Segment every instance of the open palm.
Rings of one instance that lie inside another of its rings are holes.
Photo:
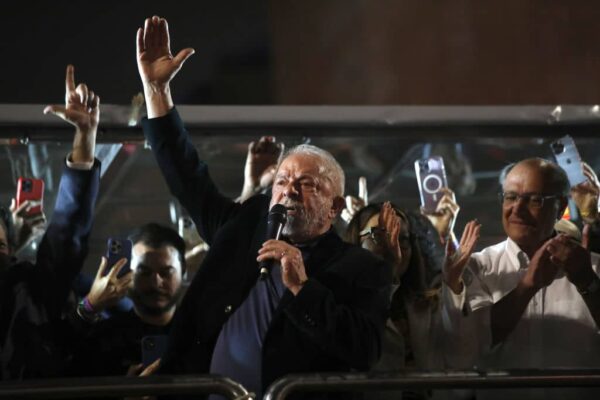
[[[149,84],[156,87],[167,85],[180,69],[186,59],[193,54],[194,50],[190,48],[182,50],[173,58],[170,48],[170,41],[167,20],[155,16],[154,17],[146,19],[144,28],[139,28],[137,34],[137,59],[139,72],[144,84]]]

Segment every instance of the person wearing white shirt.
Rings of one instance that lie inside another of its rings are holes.
[[[502,223],[508,239],[471,256],[466,267],[455,264],[445,272],[445,327],[453,344],[448,346],[449,358],[456,368],[465,368],[475,365],[484,369],[546,368],[596,368],[600,366],[600,337],[598,326],[600,319],[600,297],[599,256],[588,251],[585,230],[582,244],[554,231],[554,225],[564,212],[569,192],[569,183],[563,170],[554,163],[542,159],[535,158],[524,160],[514,165],[507,175],[503,185],[502,202]],[[597,389],[528,389],[519,391],[489,390],[478,392],[477,398],[505,397],[515,393],[520,398],[541,398],[557,397],[599,398]]]

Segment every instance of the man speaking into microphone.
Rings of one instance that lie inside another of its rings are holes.
[[[343,242],[331,226],[344,206],[344,173],[337,161],[327,152],[315,146],[301,145],[290,150],[278,165],[271,196],[257,195],[240,204],[222,195],[209,176],[207,165],[199,159],[171,98],[170,82],[194,50],[187,48],[173,57],[170,51],[168,26],[164,18],[154,17],[146,20],[137,37],[137,60],[146,100],[148,118],[143,121],[144,132],[170,189],[189,213],[210,249],[175,315],[167,352],[161,363],[161,373],[212,373],[230,377],[260,397],[273,381],[289,373],[366,370],[378,359],[389,300],[388,292],[391,281],[391,267],[361,248]],[[276,205],[283,205],[286,216],[279,238],[267,238],[268,213]],[[314,393],[308,393],[309,398],[316,398]],[[259,264],[264,268],[261,276]]]

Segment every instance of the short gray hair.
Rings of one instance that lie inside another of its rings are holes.
[[[291,148],[280,157],[277,168],[278,169],[281,164],[287,157],[298,154],[303,155],[307,155],[319,158],[323,162],[319,167],[319,173],[327,178],[331,182],[334,193],[337,196],[343,196],[345,187],[345,175],[343,169],[333,155],[327,151],[316,146],[307,144],[302,144]]]

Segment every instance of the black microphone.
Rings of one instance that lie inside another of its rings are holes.
[[[284,226],[287,219],[287,207],[281,204],[275,204],[268,213],[267,229],[266,240],[274,239],[279,240]],[[272,264],[272,260],[264,260],[259,263],[260,273],[260,279],[264,279],[268,276],[270,268]]]

